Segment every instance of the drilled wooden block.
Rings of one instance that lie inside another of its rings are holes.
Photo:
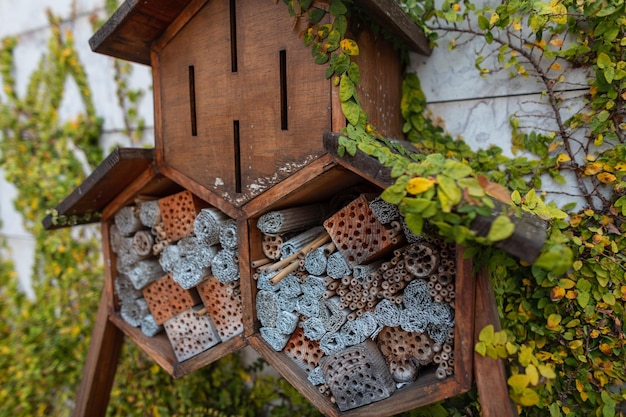
[[[374,215],[365,196],[362,195],[356,199],[329,218],[324,222],[324,226],[339,251],[351,267],[368,262],[381,252],[393,246],[393,241],[387,230]]]
[[[167,274],[158,280],[150,284],[143,289],[143,294],[148,304],[150,311],[154,317],[157,324],[162,324],[167,320],[184,311],[193,307],[201,302],[201,300],[196,289],[185,290],[177,283],[173,279],[171,274]]]
[[[170,242],[174,242],[184,237],[192,235],[194,231],[194,221],[201,209],[207,207],[208,205],[188,191],[184,191],[173,195],[159,199],[159,205],[163,224],[167,238]]]
[[[222,341],[226,341],[243,332],[243,317],[241,297],[239,285],[239,281],[234,281],[226,284],[221,282],[213,276],[202,282],[196,287],[203,302],[216,327]]]
[[[330,387],[339,409],[345,411],[388,398],[396,390],[396,384],[392,378],[384,359],[374,342],[369,339],[362,343],[345,349],[335,354],[321,358],[320,363],[327,385]]]
[[[284,348],[283,352],[294,361],[297,365],[308,373],[318,366],[320,358],[324,355],[319,346],[319,342],[311,340],[305,337],[303,329],[299,326],[294,332]]]
[[[175,316],[164,323],[164,327],[174,351],[176,358],[181,362],[205,351],[221,342],[220,338],[213,322],[209,315],[204,312],[202,307],[198,306],[187,310]]]

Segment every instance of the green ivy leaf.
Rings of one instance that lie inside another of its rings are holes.
[[[339,88],[339,97],[342,102],[348,101],[354,95],[356,91],[355,86],[347,74],[344,73],[341,77]]]
[[[341,103],[342,112],[350,124],[357,125],[359,120],[361,110],[359,105],[353,100],[349,100]]]
[[[314,7],[308,11],[308,19],[310,23],[310,24],[314,25],[318,23],[323,19],[326,14],[325,10]]]
[[[466,177],[473,172],[472,168],[468,165],[454,160],[448,159],[450,160],[446,160],[443,166],[443,170],[444,174],[453,179],[458,179]]]
[[[346,16],[342,15],[338,16],[337,15],[333,23],[333,27],[340,33],[341,37],[345,36],[345,34],[347,30],[348,24]]]
[[[345,4],[340,0],[330,0],[329,9],[330,14],[334,16],[338,16],[346,14],[348,10]]]
[[[485,30],[484,31],[489,29],[490,25],[489,19],[485,16],[483,15],[479,15],[478,18],[478,25],[481,30]]]
[[[513,233],[515,229],[515,226],[511,220],[505,215],[500,215],[495,218],[486,237],[491,242],[495,242],[503,240],[509,238]]]
[[[543,251],[535,261],[534,265],[549,271],[558,276],[566,272],[571,266],[573,262],[573,254],[570,248],[561,244],[554,244]]]
[[[423,217],[418,214],[414,213],[408,213],[405,217],[405,222],[407,226],[414,234],[418,235],[422,234],[423,227],[424,223]]]

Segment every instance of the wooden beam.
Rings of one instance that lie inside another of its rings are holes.
[[[121,350],[124,340],[124,335],[109,319],[109,302],[106,289],[102,295],[91,339],[86,362],[83,371],[83,376],[77,396],[73,417],[104,417],[106,412]]]
[[[481,408],[481,417],[518,417],[517,408],[510,398],[507,387],[507,375],[505,363],[502,359],[495,360],[474,352],[474,372]],[[475,297],[476,301],[475,310],[475,343],[477,342],[480,331],[491,323],[498,332],[501,328],[495,296],[489,274],[484,269],[479,272],[477,277]]]
[[[534,215],[524,212],[520,217],[512,216],[511,220],[515,226],[514,234],[507,239],[494,243],[495,246],[520,259],[529,263],[533,263],[544,246],[547,232],[547,222]],[[396,181],[391,175],[391,169],[383,166],[374,158],[357,149],[355,156],[346,155],[339,157],[337,153],[340,134],[330,132],[326,132],[323,138],[325,151],[334,156],[339,164],[378,185],[385,189]],[[469,227],[479,235],[486,236],[495,218],[502,210],[503,205],[494,200],[496,207],[491,217],[480,216],[475,219]],[[399,141],[410,149],[413,145],[407,142]]]

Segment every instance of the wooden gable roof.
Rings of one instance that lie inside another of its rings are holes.
[[[128,61],[150,65],[151,45],[182,12],[189,4],[206,2],[206,0],[126,0],[111,17],[92,37],[89,42],[93,51]],[[394,0],[360,0],[358,6],[381,25],[402,39],[413,50],[424,55],[430,55],[431,51],[428,41],[419,27],[415,25]]]

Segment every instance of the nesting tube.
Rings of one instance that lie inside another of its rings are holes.
[[[114,285],[116,292],[117,296],[121,303],[130,302],[138,298],[144,297],[141,291],[135,288],[132,282],[127,275],[123,274],[118,274],[114,281]]]
[[[139,204],[139,217],[140,221],[145,227],[152,228],[161,221],[161,214],[159,205],[158,200],[149,200],[151,201],[146,201]]]
[[[226,215],[217,209],[213,208],[205,208],[200,210],[194,221],[193,227],[195,236],[201,239],[209,246],[214,245],[219,243],[219,236],[221,224],[229,218]]]
[[[291,335],[295,330],[297,326],[299,319],[297,315],[291,312],[285,311],[280,311],[277,318],[276,324],[276,328],[279,332],[284,334]]]
[[[282,351],[286,345],[289,340],[290,336],[282,333],[274,327],[261,327],[259,331],[260,331],[261,337],[276,351]]]
[[[400,213],[397,206],[393,204],[387,202],[383,200],[379,197],[377,197],[368,204],[371,210],[380,223],[384,224],[388,224],[400,217]]]
[[[322,369],[319,365],[312,370],[308,373],[307,379],[311,384],[315,386],[325,384],[326,382]]]
[[[211,262],[211,269],[212,273],[220,282],[225,283],[237,280],[240,278],[237,254],[227,250],[222,249],[214,256]]]
[[[396,304],[386,299],[382,299],[376,306],[374,312],[377,322],[385,326],[394,327],[400,325],[400,310]]]
[[[327,262],[327,257],[324,252],[324,248],[318,248],[306,254],[304,267],[307,272],[313,275],[321,275],[326,272]]]
[[[310,243],[319,237],[320,233],[324,231],[323,226],[318,226],[309,229],[293,237],[287,241],[282,244],[281,249],[281,259],[287,258],[292,255],[301,251]]]
[[[150,283],[155,281],[160,278],[165,274],[158,260],[154,259],[149,259],[145,260],[142,260],[136,263],[132,269],[128,272],[128,276],[136,289],[141,289]]]
[[[257,226],[264,234],[278,234],[293,231],[302,230],[306,228],[317,224],[321,224],[325,216],[325,209],[323,205],[319,204],[312,204],[303,206],[293,207],[275,211],[271,211],[263,215],[258,219]]]
[[[143,256],[148,256],[151,254],[154,243],[154,238],[150,231],[146,230],[139,230],[134,234],[132,242],[132,247],[138,255]]]
[[[329,256],[327,260],[327,274],[333,278],[340,279],[347,275],[349,275],[351,271],[346,261],[343,256],[340,252],[335,252]]]
[[[277,322],[279,312],[276,293],[268,291],[262,290],[257,293],[256,302],[256,307],[257,317],[262,326],[267,327],[275,327]]]
[[[120,312],[121,317],[130,325],[134,327],[140,327],[143,320],[150,313],[148,305],[144,298],[139,298],[130,302],[126,302],[121,305]]]
[[[280,258],[281,251],[280,250],[283,243],[283,239],[282,236],[268,235],[264,233],[262,240],[262,250],[265,256],[271,260],[276,260]]]
[[[144,227],[139,219],[139,215],[137,207],[133,206],[124,206],[115,214],[114,219],[115,224],[120,233],[124,236],[130,236],[137,231],[142,229]]]
[[[304,334],[307,338],[311,340],[316,341],[320,340],[327,332],[323,322],[319,317],[313,317],[306,320],[302,323],[302,327]]]
[[[237,225],[235,220],[229,219],[221,223],[219,234],[219,242],[222,247],[227,250],[236,251],[238,247],[238,240]]]
[[[156,323],[155,317],[151,314],[147,314],[141,321],[141,329],[144,334],[149,337],[154,337],[163,330],[163,326]]]

